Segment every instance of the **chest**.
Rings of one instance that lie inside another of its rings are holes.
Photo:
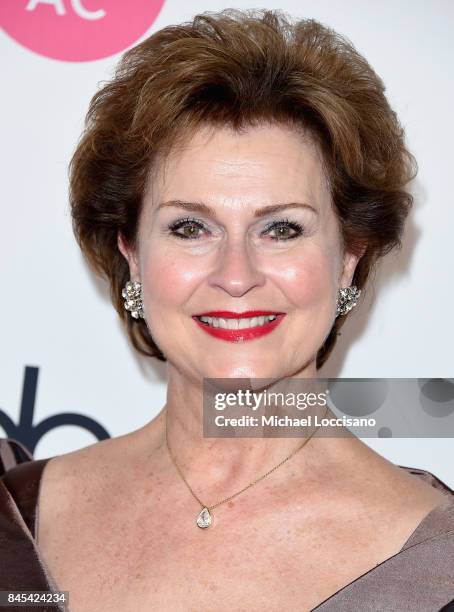
[[[84,512],[67,520],[59,520],[40,543],[41,553],[60,589],[70,591],[70,612],[108,609],[113,612],[143,609],[154,611],[171,610],[198,611],[205,609],[221,612],[229,610],[272,611],[279,609],[310,610],[341,588],[399,550],[406,533],[391,529],[387,523],[377,524],[357,509],[338,515],[326,509],[315,510],[293,505],[265,512],[258,507],[220,507],[215,509],[213,526],[203,530],[194,525],[198,509],[190,502],[182,505],[130,508],[128,512],[123,506],[108,512]]]

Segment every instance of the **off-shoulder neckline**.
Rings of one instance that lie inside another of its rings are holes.
[[[418,476],[435,488],[444,491],[446,495],[446,499],[432,509],[425,515],[412,532],[398,552],[379,563],[339,589],[317,605],[311,612],[322,612],[324,605],[330,603],[344,591],[362,580],[405,551],[437,536],[454,531],[454,491],[429,471],[418,468],[397,465],[411,474]],[[37,488],[35,514],[32,536],[38,548],[36,528],[38,526],[39,498],[42,477],[46,464],[55,457],[49,457],[45,459],[33,459],[32,462],[41,464],[38,476],[39,480]]]

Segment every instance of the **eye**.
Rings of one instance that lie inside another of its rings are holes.
[[[298,237],[302,235],[304,231],[304,229],[299,223],[285,219],[283,220],[273,221],[266,226],[263,233],[275,232],[277,234],[274,236],[270,236],[272,240],[290,240]]]
[[[201,222],[196,219],[187,217],[189,218],[180,219],[170,225],[168,229],[169,229],[170,233],[179,238],[184,239],[188,239],[193,240],[199,238],[199,232],[205,229],[205,226]]]

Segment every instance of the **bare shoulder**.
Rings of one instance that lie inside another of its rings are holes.
[[[64,524],[65,520],[72,521],[76,503],[79,511],[97,513],[99,509],[111,506],[113,498],[120,499],[122,491],[127,494],[127,489],[135,480],[142,478],[147,457],[152,455],[157,445],[157,423],[151,423],[140,429],[130,433],[97,442],[86,447],[51,458],[47,463],[42,474],[38,504],[39,511],[38,530],[38,541],[43,542],[48,531],[54,528],[57,520]]]
[[[322,442],[320,450],[326,450],[326,454],[331,453],[328,464],[329,477],[321,488],[321,495],[315,498],[315,504],[307,519],[311,520],[310,515],[317,516],[317,523],[312,528],[323,534],[324,542],[331,542],[333,559],[346,550],[350,551],[351,566],[345,568],[346,574],[333,583],[333,587],[344,584],[400,551],[408,539],[434,508],[452,501],[452,497],[430,485],[419,476],[412,474],[378,454],[361,441],[347,440],[329,440]]]
[[[452,495],[433,486],[416,474],[412,474],[399,466],[384,460],[384,464],[378,472],[377,480],[376,505],[379,509],[383,509],[384,516],[388,517],[388,521],[384,523],[383,535],[391,541],[395,534],[397,544],[395,549],[400,550],[407,541],[434,509],[448,503],[452,503]]]
[[[363,486],[366,502],[380,511],[384,511],[391,520],[394,516],[397,521],[403,521],[410,526],[419,524],[428,513],[436,507],[452,500],[452,495],[432,485],[417,474],[413,474],[367,447],[363,450],[364,468],[359,467],[355,476]]]
[[[416,473],[412,473],[408,470],[381,457],[382,463],[382,467],[381,472],[383,476],[383,483],[389,487],[397,489],[397,499],[409,503],[415,502],[428,507],[447,501],[452,497],[450,493],[442,490],[432,485]]]
[[[320,439],[318,454],[329,458],[322,474],[324,476],[320,499],[316,498],[316,507],[325,508],[327,498],[331,499],[330,508],[325,510],[328,522],[332,512],[338,519],[335,525],[344,524],[347,534],[354,520],[356,533],[363,529],[363,540],[373,541],[374,546],[378,546],[382,541],[390,543],[383,555],[393,550],[397,551],[413,531],[433,509],[446,503],[452,502],[452,495],[432,486],[417,474],[413,474],[376,452],[360,439]]]
[[[42,476],[39,505],[41,507],[48,502],[53,505],[57,502],[64,503],[70,491],[80,492],[92,483],[97,481],[101,484],[102,480],[101,476],[109,465],[113,468],[125,446],[121,437],[99,441],[83,448],[56,456],[50,459],[44,469]]]

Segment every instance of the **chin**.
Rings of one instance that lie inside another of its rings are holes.
[[[258,379],[263,378],[267,379],[271,378],[276,379],[280,379],[288,375],[282,367],[282,362],[275,359],[271,359],[265,364],[262,358],[259,362],[247,361],[243,361],[238,359],[227,363],[221,363],[211,364],[205,371],[203,378],[248,378]]]

